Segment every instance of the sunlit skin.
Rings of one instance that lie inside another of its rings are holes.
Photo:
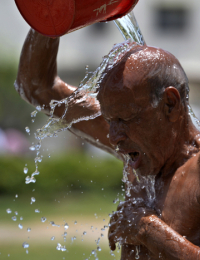
[[[82,93],[77,97],[73,97],[73,92],[76,88],[65,83],[57,76],[56,63],[56,57],[59,43],[59,39],[49,39],[31,30],[23,46],[16,83],[17,90],[23,98],[35,106],[44,105],[43,113],[49,114],[49,102],[53,99],[61,100],[71,95],[71,99],[65,119],[68,123],[74,118],[91,115],[101,110],[103,115],[91,120],[74,124],[71,130],[82,138],[122,159],[124,155],[131,154],[129,161],[129,180],[133,185],[137,184],[133,169],[137,170],[143,176],[152,175],[156,177],[155,187],[156,193],[156,201],[152,206],[147,205],[147,196],[145,188],[138,193],[131,190],[131,196],[121,203],[111,218],[109,233],[109,242],[111,249],[115,250],[115,244],[120,241],[122,245],[122,260],[135,259],[136,251],[135,244],[140,246],[140,259],[165,259],[170,260],[177,259],[196,260],[200,259],[200,171],[200,156],[199,158],[200,135],[192,123],[187,111],[187,101],[182,100],[179,92],[173,85],[165,86],[159,102],[152,102],[152,90],[148,82],[146,74],[158,65],[168,68],[165,63],[159,64],[159,58],[153,58],[158,56],[172,64],[175,68],[179,65],[174,56],[159,49],[145,46],[139,51],[131,51],[110,71],[102,82],[98,97],[100,103]],[[61,106],[55,110],[54,116],[60,117],[65,109]],[[144,198],[143,202],[133,203],[133,198]],[[80,97],[83,101],[79,102]]]
[[[151,208],[146,207],[145,203],[133,205],[130,198],[119,206],[118,210],[111,219],[109,234],[110,247],[114,250],[116,241],[117,242],[142,246],[140,254],[141,259],[149,259],[149,254],[154,253],[151,259],[158,257],[162,259],[198,259],[199,248],[195,246],[196,253],[187,257],[183,252],[180,254],[176,252],[177,256],[173,257],[167,255],[163,249],[167,250],[167,243],[157,248],[160,242],[162,238],[166,236],[165,232],[156,233],[156,220],[161,227],[163,221],[170,226],[163,226],[165,231],[169,228],[172,233],[176,231],[190,241],[197,245],[200,245],[200,207],[199,200],[200,196],[199,181],[199,167],[197,163],[199,158],[199,133],[194,127],[188,115],[188,112],[181,102],[180,94],[174,87],[170,86],[166,88],[158,105],[154,107],[150,100],[151,92],[150,86],[140,79],[146,79],[143,73],[143,67],[140,67],[140,74],[134,73],[136,65],[133,53],[130,57],[120,64],[107,76],[102,85],[98,97],[100,102],[102,114],[110,126],[109,133],[110,142],[114,147],[118,147],[120,152],[124,154],[138,152],[137,162],[129,160],[130,167],[138,171],[142,176],[151,175],[156,175],[156,198],[155,205]],[[130,251],[136,248],[126,248],[124,244],[122,254],[122,259],[134,259],[134,252]],[[153,223],[154,230],[149,238],[142,229],[148,229],[149,223]],[[147,201],[146,193],[144,192],[136,194],[132,191],[132,197],[142,197]],[[185,247],[185,240],[179,245],[181,252]],[[191,173],[191,164],[195,168],[195,172]],[[132,173],[129,177],[131,181],[135,181]],[[148,47],[147,50],[155,51],[155,49]],[[147,245],[148,253],[145,249],[143,245]],[[156,247],[154,244],[154,239],[158,244]],[[152,241],[145,242],[151,237]],[[180,235],[179,240],[183,239]]]

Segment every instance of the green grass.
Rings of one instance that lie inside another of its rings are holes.
[[[61,260],[65,259],[72,260],[80,260],[91,259],[91,260],[95,259],[95,256],[91,254],[92,250],[97,248],[88,245],[87,247],[85,246],[74,243],[73,245],[69,246],[66,252],[57,251],[55,243],[54,242],[54,246],[41,244],[43,245],[35,245],[30,248],[29,247],[29,252],[27,255],[25,249],[17,245],[12,246],[0,245],[0,253],[1,251],[0,259],[5,260],[3,259],[16,260],[47,260],[45,259],[52,260]],[[99,253],[97,250],[97,254],[96,258],[100,260],[110,260],[119,259],[120,255],[118,251],[114,252],[115,256],[111,256],[109,249],[104,247]]]
[[[0,216],[1,222],[10,223],[11,216],[15,215],[14,212],[16,211],[25,219],[22,221],[34,221],[38,215],[51,216],[51,217],[64,216],[66,215],[70,217],[75,216],[85,216],[87,217],[95,214],[100,215],[107,215],[112,212],[116,208],[116,204],[112,204],[114,199],[118,198],[118,193],[111,191],[106,191],[102,190],[104,191],[93,193],[95,192],[91,192],[77,193],[79,192],[64,193],[57,195],[53,195],[50,198],[42,197],[38,194],[33,192],[32,194],[24,195],[19,196],[18,198],[5,196],[0,197]],[[32,195],[36,199],[36,203],[30,204]],[[10,208],[12,210],[12,214],[7,214],[6,209]],[[35,214],[35,209],[40,209],[40,214]],[[120,198],[122,199],[122,195]]]
[[[101,190],[103,191],[94,193],[89,192],[79,193],[75,192],[67,193],[63,193],[47,198],[33,192],[32,195],[36,198],[36,202],[30,205],[30,195],[22,195],[17,198],[13,197],[0,197],[0,259],[30,260],[43,259],[55,260],[63,259],[76,260],[95,259],[94,255],[91,255],[91,251],[97,249],[97,245],[95,241],[100,237],[101,239],[100,244],[102,251],[96,251],[98,260],[120,259],[119,253],[116,257],[111,256],[106,238],[101,238],[101,234],[106,234],[107,228],[104,232],[100,229],[105,225],[108,225],[109,218],[108,214],[115,210],[117,205],[112,202],[117,196],[117,192]],[[66,246],[67,252],[56,251],[57,242]],[[66,221],[69,225],[65,242],[63,237],[64,231],[64,224]],[[29,243],[28,255],[22,245],[25,241]],[[18,211],[17,222],[10,219],[15,215],[14,211]],[[53,221],[61,227],[52,227],[49,221]],[[45,223],[41,223],[41,217],[47,218]],[[77,238],[72,244],[71,237],[77,236]],[[18,227],[19,222],[23,225],[22,231]],[[11,214],[6,213],[7,208],[12,210]],[[40,210],[40,214],[34,212],[36,208]],[[31,227],[31,232],[27,233],[27,227]],[[57,238],[53,241],[50,239],[53,235]],[[83,236],[84,230],[87,230],[87,235]],[[19,220],[21,215],[24,220]],[[75,219],[79,223],[74,224]],[[90,228],[92,224],[94,227]]]

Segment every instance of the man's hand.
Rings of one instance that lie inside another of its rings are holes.
[[[155,211],[150,208],[146,207],[146,206],[143,201],[137,201],[134,199],[130,199],[130,200],[123,202],[120,203],[118,207],[116,212],[112,215],[110,222],[110,226],[108,236],[109,240],[109,244],[112,251],[116,249],[115,243],[120,242],[120,244],[126,244],[139,245],[142,243],[137,239],[137,235],[139,230],[139,223],[142,217],[153,215],[156,215]]]

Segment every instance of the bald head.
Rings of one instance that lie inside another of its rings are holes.
[[[168,52],[158,48],[146,46],[139,46],[137,45],[127,53],[123,57],[111,70],[107,69],[106,74],[100,86],[100,94],[106,90],[105,88],[109,88],[109,90],[114,91],[117,85],[122,87],[125,86],[132,86],[140,88],[143,86],[148,86],[150,89],[150,97],[151,101],[154,105],[158,104],[161,98],[164,91],[167,87],[171,86],[177,89],[180,95],[181,99],[184,104],[188,101],[188,96],[189,92],[188,81],[187,77],[182,67],[179,62],[175,57],[175,56]],[[107,85],[106,82],[111,78],[113,78],[113,85]]]

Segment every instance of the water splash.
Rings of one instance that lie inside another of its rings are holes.
[[[145,44],[142,34],[136,21],[133,12],[131,12],[125,16],[121,18],[116,20],[115,23],[118,28],[123,35],[126,41],[125,42],[114,45],[113,49],[109,53],[109,54],[103,57],[103,60],[99,67],[93,72],[89,72],[88,66],[86,66],[86,74],[84,78],[75,92],[69,97],[60,101],[52,100],[49,105],[51,109],[49,117],[46,124],[41,128],[36,131],[35,137],[38,141],[38,147],[34,146],[30,146],[30,150],[34,151],[34,150],[38,151],[37,156],[42,145],[41,144],[42,140],[47,137],[53,137],[57,136],[57,133],[65,130],[70,128],[72,125],[81,121],[93,119],[101,115],[101,112],[99,111],[88,116],[77,118],[72,119],[70,122],[66,122],[65,118],[70,102],[71,101],[76,98],[79,98],[79,102],[83,101],[88,96],[95,98],[97,97],[99,86],[107,72],[112,69],[115,64],[132,48],[138,44],[143,45]],[[55,118],[54,114],[56,107],[61,107],[59,106],[64,106],[64,110],[63,115],[59,118]],[[31,114],[31,118],[35,118],[38,112],[42,110],[42,108],[38,106]],[[26,184],[33,182],[33,184],[36,180],[32,174],[31,177],[26,179]],[[37,164],[36,167],[37,170]]]
[[[131,12],[121,18],[118,19],[114,21],[117,27],[121,33],[125,40],[130,39],[131,39],[134,41],[140,43],[138,44],[144,45],[145,43],[144,38],[142,34],[138,24],[135,18],[134,13],[132,10]]]
[[[192,121],[196,128],[200,131],[200,123],[199,119],[198,119],[193,111],[191,106],[188,104],[187,108],[188,106],[188,113]]]
[[[56,250],[61,251],[63,252],[67,250],[65,247],[66,246],[63,246],[59,243],[58,242],[56,249]]]

